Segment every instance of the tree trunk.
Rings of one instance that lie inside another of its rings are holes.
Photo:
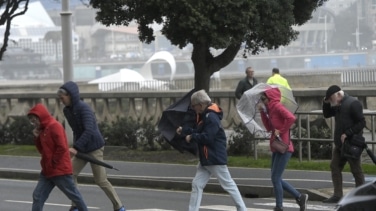
[[[210,78],[212,74],[218,71],[232,62],[239,50],[241,45],[241,43],[231,45],[227,48],[219,55],[215,57],[210,53],[209,46],[205,43],[197,43],[193,45],[192,58],[191,57],[194,67],[195,71],[194,82],[194,88],[197,90],[205,89],[208,93],[210,88]]]

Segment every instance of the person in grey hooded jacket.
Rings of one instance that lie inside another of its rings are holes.
[[[79,89],[77,83],[70,81],[63,84],[59,89],[57,93],[60,100],[65,106],[63,110],[65,117],[73,131],[73,147],[69,148],[71,154],[75,155],[79,152],[90,154],[98,160],[103,161],[104,144],[105,144],[104,140],[100,132],[97,124],[95,115],[89,105],[80,99]],[[106,171],[104,167],[95,164],[91,164],[90,163],[95,183],[102,189],[113,204],[114,211],[125,211],[124,207],[112,185],[107,178]],[[74,183],[77,184],[77,178],[79,174],[88,162],[75,157],[72,158]],[[73,202],[70,210],[77,211],[74,203]]]

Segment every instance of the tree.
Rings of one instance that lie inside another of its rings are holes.
[[[275,49],[282,45],[287,45],[297,37],[298,32],[292,29],[292,25],[301,25],[310,19],[313,11],[327,0],[180,0],[150,0],[146,1],[134,0],[90,0],[90,5],[98,10],[96,20],[106,25],[127,25],[133,21],[138,22],[139,38],[142,42],[150,43],[155,39],[151,24],[156,23],[163,25],[161,33],[174,44],[182,48],[190,43],[194,46],[191,57],[195,71],[195,88],[209,90],[210,76],[232,62],[244,43],[244,53],[258,54],[262,49]],[[211,48],[223,50],[221,54],[215,56],[210,52]]]
[[[2,45],[0,49],[0,60],[2,60],[4,52],[6,51],[8,44],[10,33],[12,19],[16,17],[25,14],[28,8],[28,6],[29,0],[8,0],[6,1],[0,1],[0,9],[2,10],[0,18],[0,26],[5,25],[5,29],[3,37],[3,41]]]

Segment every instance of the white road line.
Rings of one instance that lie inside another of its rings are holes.
[[[335,208],[335,206],[316,205],[309,204],[309,202],[308,201],[307,209],[311,210],[328,211],[333,211]],[[299,208],[299,206],[297,204],[293,203],[288,203],[284,202],[283,205],[286,209],[287,207],[292,208]],[[264,206],[269,206],[274,207],[275,205],[275,203],[254,203],[255,205]]]
[[[63,204],[49,203],[45,203],[45,205],[52,206],[67,207],[71,207],[71,205],[69,204]],[[4,200],[5,202],[16,203],[31,204],[33,203],[30,201],[25,201],[9,200]],[[93,209],[98,210],[101,208],[97,207],[88,207],[89,209]]]
[[[128,210],[127,208],[127,211],[179,211],[177,210],[173,210],[159,209],[134,209]]]
[[[200,208],[205,209],[215,210],[222,211],[235,211],[237,210],[236,207],[232,206],[218,205],[210,205],[208,206],[200,206]],[[247,211],[270,211],[270,209],[263,209],[251,208],[247,208]]]

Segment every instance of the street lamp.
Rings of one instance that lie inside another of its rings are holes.
[[[319,17],[319,19],[324,19],[324,39],[325,49],[325,53],[327,53],[327,15],[323,16],[325,17]]]
[[[360,34],[359,25],[359,20],[364,18],[357,16],[357,25],[356,32],[354,33],[356,37],[356,47],[359,52],[360,48],[360,36],[358,36],[362,34],[361,32]]]
[[[63,62],[63,68],[64,82],[69,81],[73,79],[73,64],[72,57],[73,53],[72,40],[72,29],[71,18],[72,12],[69,11],[69,0],[62,0],[62,12],[60,13],[61,17],[62,39]]]

